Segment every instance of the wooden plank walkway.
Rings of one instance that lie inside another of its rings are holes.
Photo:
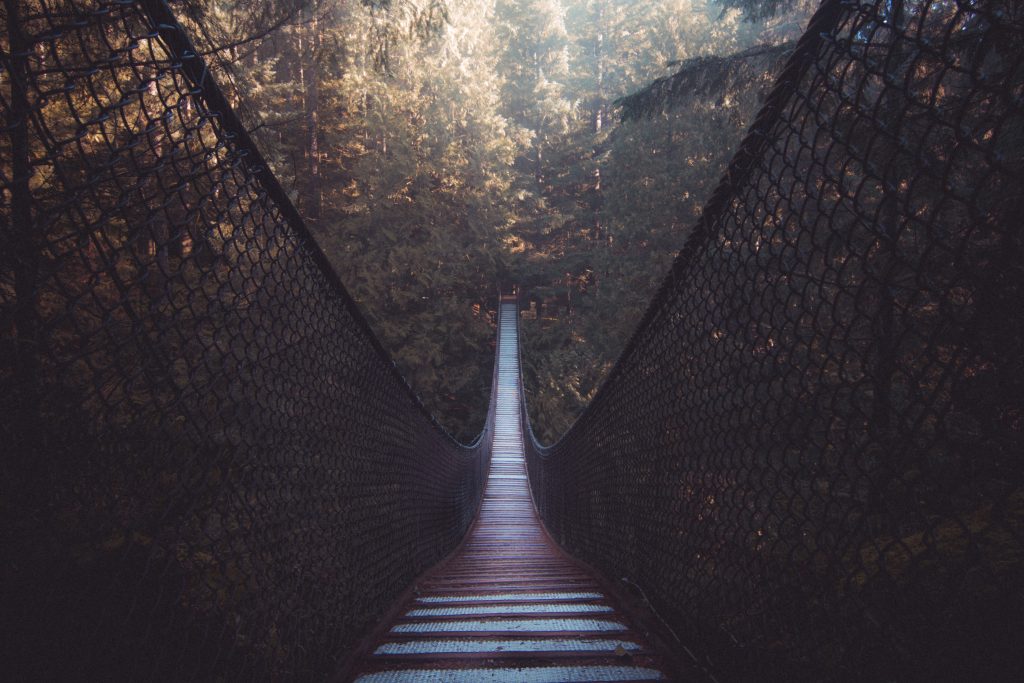
[[[516,303],[501,303],[495,430],[491,463],[480,514],[462,547],[453,557],[424,576],[399,616],[371,647],[359,668],[358,683],[402,683],[411,682],[480,683],[487,682],[544,683],[595,681],[667,680],[662,662],[585,569],[558,548],[542,528],[528,489],[521,421]]]

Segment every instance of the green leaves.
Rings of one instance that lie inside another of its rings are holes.
[[[742,51],[754,43],[780,43],[782,21],[743,24],[739,14],[703,0],[447,0],[367,0],[357,3],[314,0],[294,20],[237,60],[235,85],[262,119],[253,125],[275,169],[314,226],[320,242],[405,375],[441,422],[466,439],[482,426],[490,378],[492,325],[485,313],[498,280],[519,282],[546,312],[525,324],[533,339],[527,380],[540,430],[552,440],[590,398],[623,345],[721,173],[724,160],[746,126],[764,76],[766,58]],[[612,102],[657,78],[636,107],[656,116],[620,125]],[[252,14],[236,1],[210,0],[229,27],[252,26]],[[663,93],[673,93],[674,110],[660,106]],[[685,66],[673,77],[664,66],[675,60]]]

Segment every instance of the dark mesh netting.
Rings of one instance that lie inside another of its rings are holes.
[[[166,680],[323,678],[413,577],[455,547],[476,512],[487,449],[460,446],[432,421],[382,350],[167,7],[157,0],[4,0],[0,66],[0,450],[4,451],[2,584],[4,673],[8,680]]]
[[[531,485],[547,526],[561,543],[608,575],[637,586],[697,660],[723,680],[995,680],[1023,671],[1020,643],[1024,625],[1024,257],[1021,232],[1024,196],[1024,5],[1014,2],[829,2],[819,10],[639,328],[599,394],[563,439],[552,447],[527,446]]]

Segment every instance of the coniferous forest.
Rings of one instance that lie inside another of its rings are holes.
[[[537,436],[546,443],[558,438],[593,395],[640,318],[815,5],[812,1],[742,2],[731,0],[269,0],[193,0],[186,15],[211,65],[330,259],[413,388],[443,425],[464,441],[479,432],[486,411],[495,323],[491,314],[497,285],[519,284],[523,307],[524,376]]]
[[[3,658],[10,680],[339,680],[382,681],[779,680],[1021,680],[1024,621],[1024,241],[1024,3],[1004,0],[0,0],[0,400]]]

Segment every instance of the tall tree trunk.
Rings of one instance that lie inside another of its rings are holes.
[[[322,201],[319,138],[319,60],[321,49],[318,20],[319,3],[314,3],[311,26],[310,47],[311,53],[309,83],[306,93],[307,152],[309,176],[309,200],[307,212],[308,217],[315,220],[320,218]]]
[[[596,92],[594,112],[594,134],[600,133],[603,126],[605,102],[604,91],[605,70],[604,39],[604,6],[602,2],[597,7],[597,13],[596,20],[597,32],[595,40],[594,55],[596,67]]]
[[[604,40],[604,2],[598,2],[596,20],[597,32],[594,49],[594,55],[596,66],[596,91],[594,109],[593,125],[595,138],[602,132],[604,120],[605,97],[604,92],[605,69]],[[603,206],[603,196],[601,184],[601,169],[598,157],[598,148],[592,149],[592,154],[595,161],[593,214],[594,232],[595,237],[599,240],[603,240],[601,217],[601,210]]]
[[[537,141],[535,144],[535,168],[534,170],[535,180],[537,184],[538,192],[542,192],[543,188],[543,142],[539,134]]]

